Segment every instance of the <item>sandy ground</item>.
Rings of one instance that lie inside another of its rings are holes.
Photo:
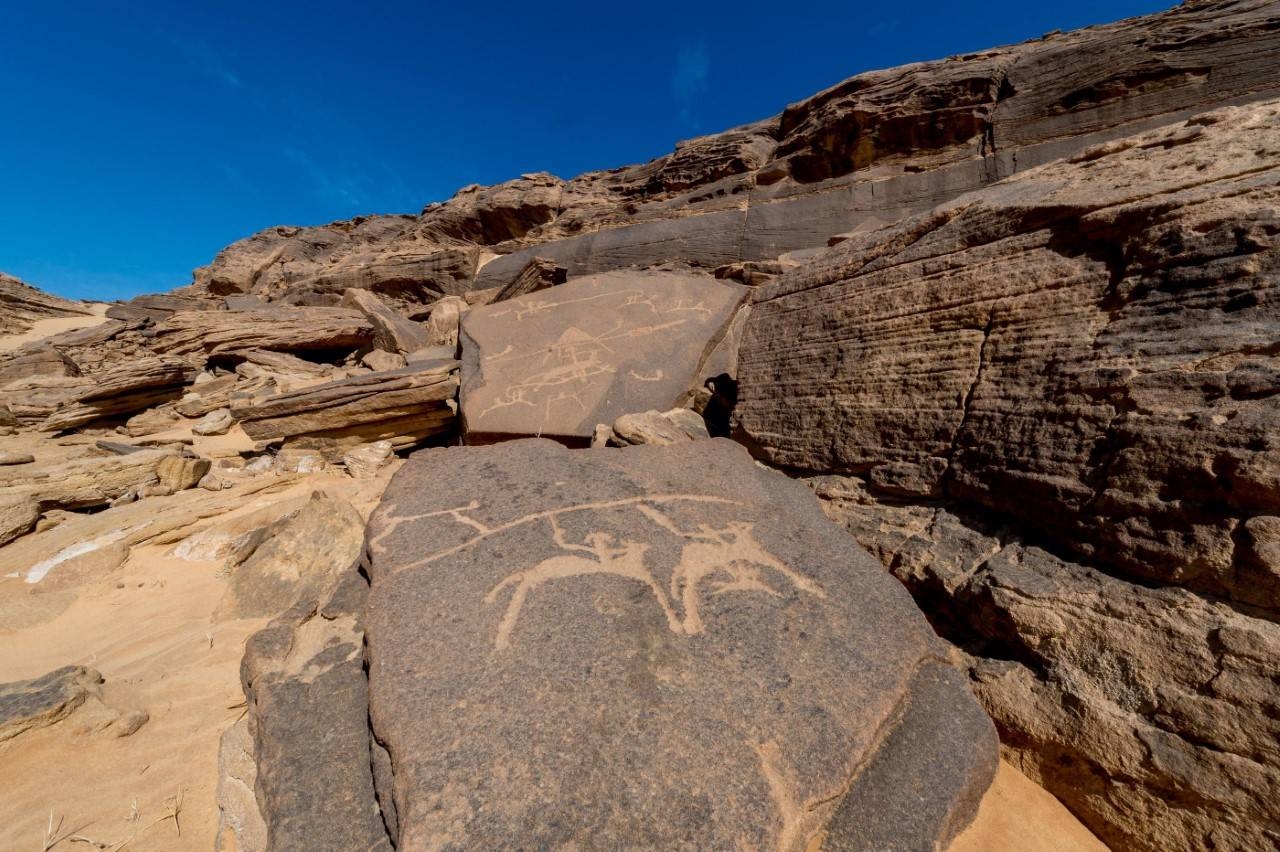
[[[5,632],[0,624],[0,683],[35,677],[70,663],[94,667],[105,677],[101,702],[92,699],[57,725],[27,732],[0,745],[0,850],[40,850],[51,818],[65,838],[54,850],[107,848],[128,840],[124,850],[212,850],[218,817],[215,794],[219,737],[244,711],[238,669],[245,641],[265,620],[214,621],[212,615],[227,585],[216,562],[174,558],[172,545],[135,547],[124,566],[81,587],[74,602],[56,618],[25,630]],[[367,515],[387,479],[358,482],[342,474],[316,475],[270,497],[271,502],[295,499],[316,488],[347,498]],[[130,710],[147,710],[151,719],[133,735],[123,738],[94,726]],[[72,840],[74,835],[106,846],[96,847]],[[241,513],[256,509],[260,501],[249,501]]]
[[[982,802],[974,821],[951,845],[948,852],[1107,852],[1107,848],[1053,796],[1023,775],[1014,767],[1002,761],[995,780]]]
[[[0,352],[12,351],[25,344],[38,341],[46,337],[64,332],[98,325],[106,321],[105,312],[110,305],[104,303],[92,303],[86,306],[93,312],[89,315],[81,315],[37,320],[28,331],[21,334],[0,336]]]

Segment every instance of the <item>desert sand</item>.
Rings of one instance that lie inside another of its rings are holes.
[[[105,303],[91,303],[86,306],[92,314],[50,318],[35,321],[30,329],[21,334],[0,336],[0,352],[7,352],[15,350],[26,344],[38,341],[50,336],[65,332],[96,326],[106,321],[105,313],[109,305]]]

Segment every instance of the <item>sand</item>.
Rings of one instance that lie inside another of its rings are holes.
[[[92,312],[87,315],[78,315],[37,320],[29,330],[20,334],[0,336],[0,352],[12,351],[26,344],[60,333],[99,325],[107,320],[105,313],[109,306],[105,303],[89,303],[85,307]]]
[[[982,802],[975,820],[951,845],[948,852],[1107,852],[1107,847],[1070,813],[1062,803],[1010,765],[1002,761],[995,780]]]
[[[238,670],[246,638],[266,623],[264,618],[213,622],[212,615],[227,585],[216,562],[178,559],[171,544],[135,547],[124,565],[79,587],[75,600],[55,618],[27,629],[0,632],[0,682],[29,679],[70,663],[96,667],[105,678],[101,702],[91,700],[55,726],[30,731],[0,745],[0,771],[4,793],[0,800],[0,849],[40,849],[51,816],[68,833],[111,847],[128,839],[125,850],[212,850],[219,817],[215,798],[219,738],[244,712]],[[315,475],[268,497],[272,502],[293,500],[316,488],[347,498],[367,515],[390,475],[390,468],[378,480],[356,481],[340,473]],[[147,710],[151,719],[131,736],[120,738],[110,729],[93,731],[93,727],[130,710]],[[262,501],[250,500],[241,511],[204,523],[205,527],[258,508]],[[94,849],[68,838],[53,849]],[[177,823],[169,815],[180,800]]]

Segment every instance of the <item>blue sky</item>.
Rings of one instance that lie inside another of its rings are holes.
[[[314,224],[371,212],[413,212],[469,183],[493,183],[540,169],[563,176],[650,159],[668,151],[676,140],[755,121],[859,71],[949,55],[1166,8],[1172,0],[1080,0],[1066,5],[1007,0],[893,3],[607,2],[334,2],[210,3],[0,0],[0,269],[64,296],[107,299],[180,287],[225,244],[274,224]]]

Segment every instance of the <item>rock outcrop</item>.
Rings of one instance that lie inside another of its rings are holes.
[[[271,440],[301,436],[317,439],[329,439],[350,446],[364,442],[388,440],[401,449],[429,438],[450,433],[455,427],[458,363],[447,359],[413,365],[396,370],[364,374],[232,407],[230,414],[250,437],[260,440]]]
[[[757,289],[741,351],[737,416],[743,436],[769,463],[800,470],[855,473],[877,501],[936,501],[989,515],[1070,555],[1067,560],[989,552],[990,544],[966,543],[972,565],[963,571],[935,566],[920,603],[935,621],[995,640],[1031,669],[992,680],[982,667],[978,689],[1009,744],[1103,838],[1125,849],[1256,847],[1277,831],[1275,723],[1259,710],[1280,701],[1280,682],[1259,663],[1274,645],[1280,583],[1272,519],[1280,505],[1280,366],[1275,353],[1279,277],[1280,101],[1214,112],[1084,151],[890,228],[850,238],[817,262]],[[865,523],[860,539],[897,563],[896,532]],[[946,537],[924,516],[912,528],[922,543]],[[1109,658],[1128,674],[1103,672]]]
[[[996,747],[1117,850],[1269,849],[1280,839],[1280,306],[1280,7],[1272,0],[1195,0],[1160,14],[931,62],[860,74],[760,122],[684,142],[656,161],[564,180],[543,172],[459,193],[416,214],[270,229],[226,248],[183,289],[89,310],[0,276],[0,337],[85,312],[93,327],[7,338],[0,376],[0,658],[31,637],[60,656],[3,677],[10,682],[120,646],[109,621],[150,600],[127,642],[156,653],[133,673],[181,673],[147,709],[77,711],[77,732],[110,728],[121,754],[145,744],[221,734],[219,851],[547,847],[943,850],[971,818],[995,771]],[[0,826],[0,846],[33,845],[26,801],[58,765],[57,730],[12,734],[62,718],[96,691],[97,672],[73,667],[0,687],[0,734],[7,758],[25,750]],[[244,716],[197,689],[195,670],[225,684],[243,653]],[[401,469],[367,531],[363,522],[405,450],[428,444]],[[147,560],[208,561],[209,571],[157,571]],[[175,735],[173,684],[194,690]],[[186,779],[167,753],[147,778]],[[79,631],[70,658],[51,637],[69,624]]]
[[[673,153],[648,163],[567,180],[536,173],[492,187],[466,187],[445,203],[430,205],[418,216],[368,216],[314,228],[274,228],[229,247],[195,276],[193,294],[253,293],[274,302],[333,305],[348,286],[377,291],[410,311],[443,295],[507,286],[517,280],[534,258],[545,258],[576,276],[679,260],[712,268],[741,261],[772,260],[793,250],[824,246],[831,236],[892,222],[1023,170],[1209,107],[1278,91],[1280,76],[1273,56],[1280,47],[1275,6],[1267,0],[1212,0],[1183,5],[1167,12],[942,60],[858,75],[792,106],[775,118],[679,144]]]
[[[375,329],[363,312],[344,308],[325,307],[296,307],[254,311],[177,312],[155,327],[152,348],[158,353],[190,357],[201,361],[219,357],[239,361],[250,351],[263,350],[277,352],[344,353],[372,343]]]
[[[13,335],[28,331],[37,320],[91,314],[84,304],[60,298],[41,291],[12,276],[0,272],[0,335]]]
[[[740,847],[806,850],[823,838],[831,848],[854,849],[941,849],[967,823],[995,771],[995,736],[904,591],[826,519],[804,487],[754,465],[742,449],[725,440],[620,450],[569,450],[548,440],[526,440],[488,447],[423,450],[398,472],[369,525],[371,592],[366,611],[370,720],[391,764],[377,779],[379,802],[394,803],[396,849],[587,845],[613,848]]]

